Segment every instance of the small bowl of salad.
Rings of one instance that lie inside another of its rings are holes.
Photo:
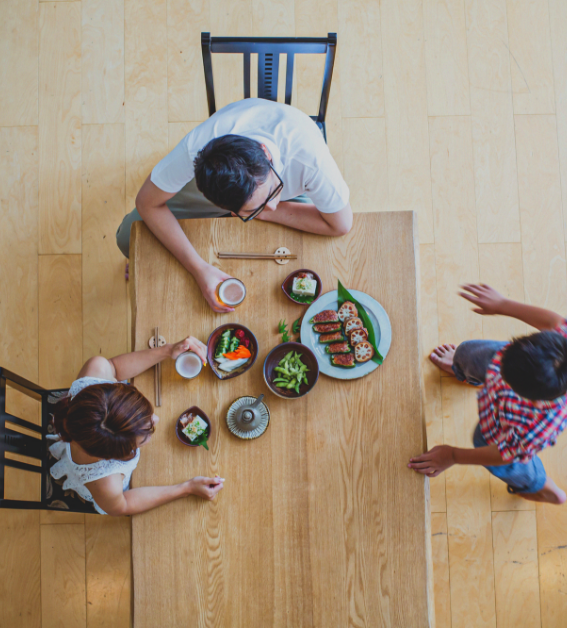
[[[202,445],[205,449],[209,449],[207,443],[211,433],[211,422],[205,413],[197,406],[193,406],[183,412],[176,422],[176,435],[180,442],[187,446],[196,447]]]
[[[264,363],[263,373],[265,381],[271,392],[284,399],[296,399],[302,397],[312,390],[318,380],[319,374],[319,368],[316,356],[310,349],[300,343],[294,342],[285,342],[275,347],[267,356]]]
[[[207,358],[212,371],[218,378],[224,380],[236,377],[247,371],[254,363],[258,354],[258,342],[253,333],[245,326],[234,323],[230,323],[219,326],[211,334],[207,343]]]
[[[289,299],[295,303],[309,305],[319,298],[322,293],[322,281],[318,274],[311,270],[307,269],[299,269],[288,275],[281,286],[284,293]]]

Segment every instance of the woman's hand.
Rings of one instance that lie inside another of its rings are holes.
[[[198,355],[204,365],[206,365],[207,355],[207,349],[206,345],[196,338],[192,336],[188,336],[187,338],[170,346],[171,348],[171,358],[175,360],[181,353],[188,351],[192,351]]]
[[[441,473],[452,466],[456,463],[454,455],[454,448],[448,445],[434,446],[432,449],[417,457],[411,458],[408,467],[419,473],[432,477],[436,477]]]
[[[188,481],[188,494],[199,496],[210,501],[214,499],[218,493],[223,487],[224,479],[217,476],[213,478],[198,476]]]
[[[459,295],[472,303],[476,306],[473,311],[482,315],[493,315],[503,313],[503,307],[506,302],[505,297],[491,287],[485,284],[467,284],[460,287],[467,292],[459,292]]]
[[[234,308],[223,305],[218,301],[216,294],[216,289],[219,284],[227,279],[232,277],[217,268],[208,264],[204,265],[198,274],[193,274],[201,290],[204,297],[214,311],[221,313],[234,312]]]

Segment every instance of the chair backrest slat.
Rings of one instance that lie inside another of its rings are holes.
[[[0,447],[5,451],[35,458],[41,461],[42,455],[42,440],[13,430],[5,426],[4,432],[0,441]]]
[[[8,466],[19,469],[31,472],[38,473],[42,474],[42,469],[41,467],[8,458],[5,458],[4,462],[4,466]]]
[[[244,98],[250,98],[251,54],[258,54],[258,97],[276,101],[278,92],[279,57],[282,53],[287,55],[285,89],[285,103],[291,106],[294,66],[294,58],[296,54],[325,54],[326,58],[319,109],[316,116],[312,116],[325,135],[325,118],[329,97],[337,43],[337,33],[329,33],[327,38],[306,37],[302,38],[288,37],[213,37],[207,32],[202,32],[201,40],[209,116],[216,112],[212,63],[212,53],[243,54],[243,68]]]

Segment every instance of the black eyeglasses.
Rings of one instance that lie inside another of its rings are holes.
[[[279,184],[262,205],[252,211],[248,216],[244,217],[240,216],[240,214],[236,214],[243,222],[247,222],[252,220],[255,218],[264,210],[268,203],[278,196],[278,194],[283,190],[284,184],[282,180],[278,174],[275,170],[269,161],[269,166],[279,180]]]

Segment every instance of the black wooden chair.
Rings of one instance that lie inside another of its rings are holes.
[[[258,53],[258,97],[270,100],[277,101],[279,62],[280,54],[287,54],[285,89],[285,103],[291,106],[294,63],[295,54],[326,54],[321,97],[318,114],[311,117],[319,127],[326,141],[325,118],[329,97],[337,43],[337,33],[328,33],[327,38],[264,37],[211,37],[210,32],[201,32],[201,39],[207,97],[210,117],[216,112],[212,62],[212,53],[220,53],[243,54],[244,98],[250,98],[250,82],[251,54]]]
[[[47,450],[53,441],[46,438],[51,431],[51,415],[53,411],[53,403],[58,394],[65,393],[67,389],[47,390],[5,369],[0,366],[0,508],[46,510],[53,510],[97,514],[91,502],[84,502],[74,491],[63,491],[61,484],[53,479],[50,474],[50,468],[56,461]],[[41,475],[41,493],[39,501],[12,499],[5,499],[5,470],[7,466],[24,471]],[[41,404],[41,426],[8,413],[6,409],[7,382],[10,386]],[[7,452],[41,461],[41,467],[6,457]],[[37,438],[12,429],[8,423],[25,428],[37,434]]]

